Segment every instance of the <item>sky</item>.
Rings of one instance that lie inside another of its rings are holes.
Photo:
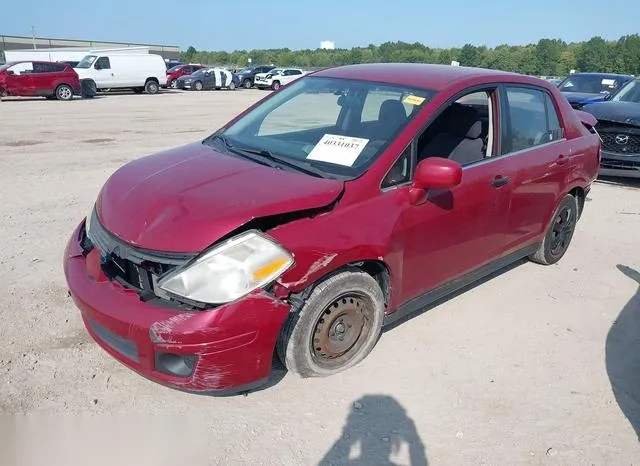
[[[98,6],[92,2],[73,0],[29,0],[25,2],[5,0],[0,17],[0,34],[31,36],[33,26],[37,37],[114,41],[170,45],[178,45],[185,51],[190,45],[199,50],[225,50],[274,48],[317,49],[323,40],[333,41],[339,49],[393,41],[420,42],[431,47],[458,47],[468,43],[492,47],[504,43],[515,45],[537,42],[541,38],[559,38],[568,42],[586,40],[596,35],[612,40],[626,34],[640,33],[640,1],[626,2],[614,10],[600,0],[575,0],[568,2],[549,0],[466,0],[430,2],[423,0],[309,0],[268,2],[252,0],[221,2],[210,0],[169,1],[111,0]]]

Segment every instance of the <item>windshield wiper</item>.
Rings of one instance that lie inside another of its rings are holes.
[[[248,159],[260,164],[274,168],[277,168],[276,164],[267,160],[262,157],[257,157],[243,150],[236,148],[234,144],[226,137],[221,135],[213,135],[215,136],[209,140],[213,140],[217,139],[223,143],[228,152]]]
[[[234,144],[225,136],[218,134],[213,137],[220,140],[229,151],[243,156],[259,163],[275,168],[279,168],[283,165],[316,177],[327,178],[327,174],[321,170],[313,166],[307,162],[298,162],[286,157],[278,156],[267,150],[261,149],[256,149],[244,147],[239,147]]]
[[[262,149],[244,148],[245,147],[236,149],[246,153],[253,154],[263,157],[272,161],[289,167],[313,176],[324,178],[327,178],[327,174],[323,171],[306,162],[298,162],[288,157],[278,156],[267,150]]]

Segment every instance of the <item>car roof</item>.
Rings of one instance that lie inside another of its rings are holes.
[[[366,64],[348,65],[322,69],[311,74],[314,76],[384,82],[392,84],[430,89],[438,91],[450,85],[455,80],[473,78],[489,78],[499,76],[510,76],[519,82],[531,82],[533,78],[520,74],[482,68],[433,64],[405,63],[375,63],[373,64]]]

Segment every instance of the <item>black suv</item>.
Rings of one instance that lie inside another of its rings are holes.
[[[266,73],[276,68],[275,66],[265,65],[259,65],[261,66],[248,67],[241,70],[236,73],[240,81],[240,85],[247,89],[253,87],[256,74],[261,73]]]

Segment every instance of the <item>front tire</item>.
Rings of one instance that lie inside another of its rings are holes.
[[[569,194],[564,197],[556,210],[548,227],[543,240],[539,248],[534,254],[529,257],[530,261],[543,265],[551,265],[557,263],[564,255],[568,249],[574,233],[578,216],[578,200],[572,195]]]
[[[290,314],[278,339],[277,348],[278,356],[288,370],[303,378],[314,377],[326,377],[343,371],[358,364],[370,353],[377,342],[381,332],[384,313],[384,295],[377,281],[368,274],[356,269],[350,269],[333,275],[316,285],[300,311]]]
[[[70,86],[65,84],[61,84],[56,88],[55,93],[57,100],[65,101],[69,101],[73,99],[73,90]]]
[[[252,81],[249,79],[245,79],[243,82],[243,87],[246,89],[251,89],[252,85]]]
[[[233,81],[231,82],[230,83],[228,87],[229,90],[235,90],[236,88],[236,86],[234,82]]]
[[[272,84],[271,88],[275,91],[279,89],[280,87],[280,82],[278,81],[274,81]]]
[[[201,81],[197,81],[193,84],[193,88],[198,91],[202,91],[203,87],[203,85]]]
[[[144,87],[145,92],[149,94],[157,94],[159,91],[159,85],[156,81],[152,80],[148,80],[150,81],[147,81]]]

